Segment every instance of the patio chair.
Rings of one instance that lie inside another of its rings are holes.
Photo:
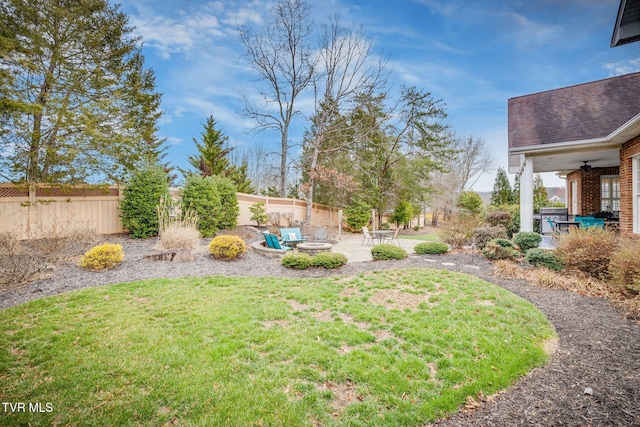
[[[400,230],[398,226],[394,231],[393,235],[381,235],[380,238],[381,242],[387,242],[387,241],[393,244],[394,240],[399,247],[400,245],[398,238],[398,235]]]
[[[265,237],[269,243],[269,240],[271,244],[269,247],[274,249],[281,250],[293,250],[293,247],[287,245],[283,243],[281,244],[276,235],[272,234],[265,234]]]
[[[369,240],[372,246],[374,237],[370,234],[368,228],[365,226],[362,227],[363,235],[363,240],[361,244],[364,245],[365,241]]]
[[[604,224],[605,219],[603,218],[585,217],[583,217],[581,223],[581,227],[586,229],[587,228],[599,228],[604,229],[605,225]]]
[[[400,229],[398,228],[396,228],[392,237],[391,236],[391,241],[393,244],[394,240],[399,247],[400,245],[398,237]]]
[[[280,228],[281,238],[284,243],[288,243],[290,242],[297,243],[304,242],[308,240],[308,236],[302,236],[300,228]]]

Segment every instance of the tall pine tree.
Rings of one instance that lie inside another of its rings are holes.
[[[494,183],[493,190],[491,194],[491,204],[499,206],[513,203],[513,192],[505,170],[501,167],[499,167],[497,173]]]
[[[221,176],[231,179],[239,192],[250,193],[254,192],[251,182],[248,177],[248,163],[245,161],[239,166],[232,165],[228,157],[234,148],[227,145],[228,137],[223,134],[220,130],[216,129],[216,122],[213,116],[209,116],[201,133],[201,141],[193,139],[199,154],[187,157],[189,164],[196,170],[194,171],[202,176]],[[190,171],[182,171],[186,176]]]
[[[0,122],[0,163],[8,178],[15,181],[56,182],[60,183],[104,179],[123,181],[128,174],[144,163],[157,162],[162,152],[163,141],[155,137],[157,121],[161,115],[160,94],[155,91],[155,77],[153,71],[145,68],[139,39],[134,37],[126,15],[106,0],[7,0],[0,2],[0,78],[2,103],[5,114]]]

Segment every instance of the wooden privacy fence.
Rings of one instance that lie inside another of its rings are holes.
[[[250,220],[253,214],[249,211],[249,207],[256,203],[264,202],[267,214],[272,213],[280,213],[286,215],[293,222],[301,222],[305,220],[306,216],[307,202],[302,200],[285,198],[278,198],[246,194],[242,193],[237,193],[240,210],[238,225],[257,225],[257,222]],[[339,223],[339,208],[313,203],[312,208],[312,225],[324,227],[337,228]],[[283,222],[279,225],[289,225]]]
[[[21,238],[36,238],[54,228],[70,223],[87,225],[100,234],[110,234],[123,232],[123,227],[119,217],[118,205],[121,191],[117,186],[82,186],[26,185],[18,185],[4,183],[0,185],[0,232],[13,231],[18,233]]]
[[[117,186],[61,186],[38,184],[26,185],[18,185],[7,183],[0,183],[0,232],[13,231],[18,233],[21,238],[37,238],[44,232],[67,223],[82,224],[91,227],[99,234],[110,234],[121,233],[125,231],[119,216],[120,212],[118,208],[119,201],[122,197],[122,189]],[[251,218],[250,206],[259,202],[265,203],[267,213],[279,213],[293,221],[305,221],[307,203],[301,200],[269,197],[237,193],[240,211],[237,225],[258,225]],[[338,227],[339,219],[339,209],[323,205],[313,204],[313,226]]]

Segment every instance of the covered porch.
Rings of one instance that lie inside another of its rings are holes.
[[[640,95],[640,72],[592,82],[509,99],[508,104],[508,138],[509,172],[520,175],[520,210],[522,231],[533,231],[533,181],[535,173],[554,172],[566,179],[567,207],[570,215],[588,216],[598,214],[619,220],[620,233],[631,235],[640,235]]]

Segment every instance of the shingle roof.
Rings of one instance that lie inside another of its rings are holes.
[[[640,113],[640,72],[597,81],[514,98],[508,99],[508,148],[522,147],[565,142],[581,141],[606,137]]]

